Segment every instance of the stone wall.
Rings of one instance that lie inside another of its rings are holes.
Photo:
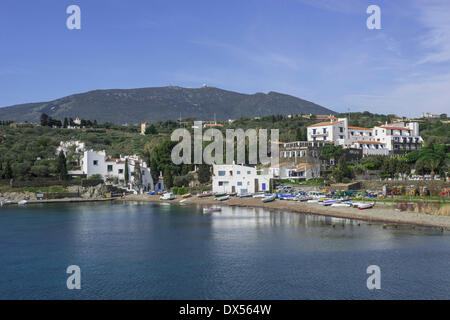
[[[432,195],[439,195],[443,191],[450,188],[450,182],[440,181],[441,180],[435,181],[420,181],[408,180],[404,181],[400,180],[388,181],[390,180],[380,181],[366,181],[362,180],[364,181],[359,181],[361,185],[361,190],[381,191],[384,185],[386,185],[389,191],[392,187],[400,186],[407,187],[413,186],[417,187],[426,186],[430,191]]]

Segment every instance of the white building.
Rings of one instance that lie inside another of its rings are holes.
[[[95,175],[99,175],[106,181],[112,181],[116,180],[119,185],[125,185],[125,166],[128,161],[128,184],[126,185],[127,189],[135,191],[139,193],[155,189],[150,169],[145,162],[137,156],[128,156],[117,158],[112,158],[107,156],[105,151],[97,151],[89,150],[84,152],[83,158],[81,160],[81,172],[88,177]],[[135,182],[134,173],[138,164],[140,167],[142,178],[142,184],[141,189],[137,187]]]
[[[56,154],[59,154],[61,150],[63,151],[66,156],[68,154],[66,153],[70,150],[68,149],[74,148],[74,151],[77,153],[83,153],[85,149],[85,143],[78,141],[62,141],[61,140],[60,145],[56,150]]]
[[[348,122],[347,118],[338,118],[336,121],[322,122],[308,126],[307,131],[308,142],[327,142],[336,145],[340,145],[346,148],[355,148],[363,150],[363,155],[389,155],[402,150],[409,151],[419,149],[423,143],[423,139],[419,135],[419,124],[416,122],[408,122],[410,123],[401,122],[368,128],[348,126]]]
[[[270,168],[275,178],[284,179],[289,179],[308,180],[320,177],[320,163],[302,163],[286,162],[284,163],[280,163],[278,168]]]
[[[213,165],[212,190],[215,193],[233,193],[235,192],[239,194],[247,193],[266,192],[270,191],[270,181],[273,177],[273,174],[264,172],[264,170],[258,170],[254,167],[233,164],[231,165]]]

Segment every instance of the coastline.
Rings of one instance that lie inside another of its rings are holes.
[[[238,207],[255,207],[281,211],[290,211],[298,213],[320,215],[341,218],[351,219],[384,224],[404,225],[439,228],[442,230],[450,230],[450,216],[442,216],[410,212],[405,211],[403,212],[396,211],[391,204],[385,204],[377,203],[374,208],[365,210],[359,210],[355,208],[341,207],[325,207],[320,205],[296,201],[280,200],[278,199],[272,202],[263,203],[260,198],[239,198],[233,197],[226,201],[221,202],[216,200],[212,197],[201,198],[195,197],[186,198],[182,204],[210,205]],[[159,203],[169,203],[180,204],[180,196],[173,200],[160,200],[158,195],[129,195],[124,198],[116,199],[124,201],[143,201]]]

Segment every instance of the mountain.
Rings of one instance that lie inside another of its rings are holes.
[[[45,113],[54,118],[62,119],[66,117],[95,120],[99,122],[109,121],[117,124],[132,123],[138,123],[143,121],[172,120],[178,119],[181,113],[182,118],[194,117],[200,120],[212,120],[215,112],[217,120],[237,119],[241,117],[258,117],[276,114],[335,114],[335,112],[314,103],[292,96],[275,92],[250,94],[244,94],[220,89],[213,87],[191,88],[169,86],[132,89],[122,89],[98,90],[72,95],[49,102],[23,104],[0,108],[0,120],[39,122],[40,114]]]

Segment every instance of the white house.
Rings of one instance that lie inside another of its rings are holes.
[[[66,156],[70,148],[74,147],[75,152],[80,153],[84,152],[85,148],[85,144],[84,142],[76,141],[61,141],[60,144],[56,150],[56,154],[59,154],[61,150],[63,151]]]
[[[423,139],[419,135],[419,126],[417,122],[408,122],[410,123],[399,122],[368,128],[349,126],[347,118],[338,118],[336,121],[322,122],[311,125],[307,129],[308,142],[323,142],[334,143],[334,145],[340,145],[346,148],[355,148],[363,150],[363,155],[389,155],[402,150],[409,151],[419,149],[423,143]]]
[[[105,151],[98,151],[88,150],[84,152],[81,162],[81,172],[89,177],[97,174],[107,181],[112,181],[116,180],[120,184],[125,185],[125,166],[128,161],[128,185],[126,185],[127,189],[134,190],[139,193],[155,189],[150,169],[145,162],[136,155],[117,158],[112,158],[107,156]],[[141,171],[142,181],[142,187],[138,188],[135,182],[134,173],[138,164]]]
[[[320,163],[302,163],[286,162],[284,163],[280,163],[278,168],[271,168],[270,170],[272,171],[275,178],[284,179],[289,179],[308,180],[320,177]]]
[[[241,165],[232,164],[230,165],[213,165],[212,189],[214,193],[233,193],[235,192],[239,194],[245,193],[268,192],[270,188],[270,181],[273,177],[273,174],[269,173],[264,173],[263,170],[258,170],[254,167],[250,167]]]

